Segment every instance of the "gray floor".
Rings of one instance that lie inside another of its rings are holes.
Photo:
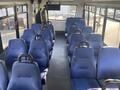
[[[66,50],[66,44],[64,36],[64,33],[60,34],[60,33],[56,35],[56,40],[55,45],[53,50],[52,59],[51,57],[50,65],[48,73],[46,86],[46,90],[71,90],[71,87],[70,74],[68,60]]]

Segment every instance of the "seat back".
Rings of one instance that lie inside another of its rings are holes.
[[[55,32],[54,28],[52,24],[52,22],[48,21],[47,23],[47,27],[48,27],[51,33],[53,40],[55,40]]]
[[[42,37],[44,38],[46,43],[49,50],[51,50],[53,46],[53,40],[51,34],[51,33],[48,27],[44,27],[41,32]]]
[[[102,36],[99,34],[89,34],[86,38],[89,43],[90,43],[91,47],[93,47],[95,51],[95,53],[97,56],[100,50],[103,46]]]
[[[78,28],[78,26],[73,24],[73,25],[70,26],[70,29],[68,33],[68,37],[72,34],[78,32],[76,31],[81,31],[82,33],[82,30]]]
[[[20,56],[22,54],[26,54],[27,52],[27,50],[25,42],[23,39],[12,39],[14,40],[10,40],[9,43],[7,50],[6,61],[6,67],[7,65],[8,69],[11,69],[14,62],[17,60],[18,56]]]
[[[70,38],[69,39],[68,51],[70,55],[71,56],[75,48],[80,42],[85,41],[87,40],[85,39],[83,34],[72,34]]]
[[[39,68],[41,72],[48,67],[49,59],[48,61],[49,56],[47,46],[45,41],[42,36],[43,35],[38,34],[40,35],[36,35],[32,41],[30,45],[30,48],[28,53],[33,56],[34,60],[38,63],[39,67]]]
[[[22,36],[22,39],[24,39],[26,43],[27,47],[28,50],[30,46],[30,44],[35,35],[33,31],[31,29],[27,29],[25,30],[24,31],[24,32]]]
[[[97,76],[98,74],[98,79],[120,79],[120,50],[117,48],[104,48],[100,51],[99,55],[98,66],[98,73]]]
[[[83,28],[82,32],[86,35],[88,35],[93,32],[92,27],[87,26]]]
[[[0,90],[6,90],[7,89],[8,81],[8,74],[5,66],[1,60],[0,62]]]
[[[76,25],[81,29],[83,29],[86,25],[85,24],[85,20],[81,18],[68,18],[66,22],[66,32],[68,33],[70,29],[71,25],[75,24]]]
[[[94,55],[94,50],[91,48],[83,48],[79,47],[81,48],[75,48],[71,62],[71,77],[74,78],[95,78],[96,76],[96,61]]]
[[[16,61],[13,65],[12,70],[12,74],[7,90],[42,90],[41,80],[40,73],[39,69],[37,64],[33,61],[32,62],[25,59],[29,59],[27,58],[22,59],[24,60]]]
[[[52,42],[53,38],[50,30],[48,26],[44,26],[42,32],[41,30],[41,34],[43,34],[43,39],[44,37],[47,41],[48,40]],[[46,38],[46,36],[47,36],[47,37]]]
[[[31,29],[32,29],[35,34],[36,32],[36,34],[41,32],[42,28],[41,24],[35,24],[37,23],[33,24],[32,25]]]

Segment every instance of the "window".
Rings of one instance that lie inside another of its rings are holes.
[[[97,8],[96,13],[97,14],[99,15],[100,13],[100,8]]]
[[[107,13],[108,17],[113,18],[114,16],[114,9],[110,8],[109,8]]]
[[[22,12],[22,6],[17,6],[17,12],[20,13]]]
[[[101,15],[105,15],[105,8],[101,8],[101,12],[100,13]]]
[[[49,19],[62,20],[66,20],[66,18],[70,17],[74,17],[76,12],[76,6],[70,5],[61,5],[61,7],[60,11],[56,11],[50,10],[49,13]]]
[[[105,32],[104,43],[108,46],[114,47],[118,47],[119,45],[120,29],[120,22],[115,21],[110,19],[107,19],[106,28]]]
[[[116,10],[115,16],[115,20],[116,19],[120,20],[120,10]]]
[[[88,10],[88,6],[85,6],[85,10]]]
[[[92,6],[89,6],[89,10],[91,13]]]
[[[95,12],[95,7],[93,5],[92,10],[92,12]]]
[[[24,4],[23,8],[23,12],[27,12],[27,8]]]
[[[0,17],[2,17],[6,16],[6,10],[7,9],[3,8],[1,9],[0,10]]]
[[[12,7],[8,8],[7,7],[8,12],[8,16],[13,15],[14,15],[14,8]]]

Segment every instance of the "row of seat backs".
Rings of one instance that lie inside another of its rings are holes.
[[[49,64],[49,59],[48,59],[48,51],[47,51],[48,49],[47,49],[47,46],[44,37],[40,34],[37,33],[38,30],[42,30],[40,29],[41,27],[40,24],[34,24],[32,26],[33,29],[32,29],[28,31],[28,30],[25,30],[25,32],[24,32],[26,35],[25,38],[27,38],[27,40],[26,41],[29,41],[25,43],[25,40],[22,39],[14,39],[14,40],[11,40],[9,41],[9,46],[7,50],[7,59],[6,59],[6,63],[9,69],[11,69],[12,68],[12,77],[11,77],[10,83],[9,83],[8,90],[16,90],[17,89],[17,90],[42,90],[40,89],[41,88],[41,84],[40,85],[41,81],[39,81],[40,80],[40,78],[38,79],[38,78],[36,79],[36,78],[31,78],[33,76],[33,77],[38,77],[33,75],[39,75],[39,77],[40,77],[40,73],[38,73],[38,71],[37,72],[38,74],[32,74],[32,73],[36,73],[36,71],[35,68],[32,65],[29,64],[28,66],[27,63],[21,63],[17,61],[18,60],[18,56],[22,55],[22,54],[27,54],[27,53],[33,56],[35,62],[36,61],[38,63],[38,66],[39,68],[38,69],[40,69],[40,72],[44,71],[44,69],[46,69],[49,65],[48,65]],[[34,86],[30,87],[31,83],[30,82],[32,82],[31,80],[34,80],[33,84]],[[31,70],[33,71],[33,70],[35,70],[34,72],[31,72]],[[27,45],[29,45],[29,49],[28,48]],[[50,32],[46,32],[46,33],[50,33]],[[24,38],[24,34],[22,38]],[[31,74],[30,75],[28,75],[31,72]],[[13,65],[13,68],[12,68],[12,65]],[[38,81],[35,81],[35,80],[38,80]],[[51,28],[53,28],[52,26]],[[37,34],[35,35],[35,33]],[[13,64],[15,62],[15,64]],[[25,70],[24,68],[26,68]],[[21,77],[23,77],[23,79]],[[36,88],[37,86],[38,88]],[[48,35],[45,35],[48,36]],[[53,40],[54,40],[54,37]],[[32,76],[29,76],[32,75]],[[19,82],[16,82],[19,81]],[[51,26],[51,25],[49,24]],[[27,43],[27,45],[26,44]],[[18,67],[16,68],[16,67]],[[28,71],[26,72],[26,71]],[[26,77],[24,78],[24,77]],[[28,78],[30,78],[28,79]],[[28,86],[26,87],[26,86]],[[48,30],[49,31],[49,30]],[[28,44],[29,43],[29,44]],[[28,67],[28,68],[27,68]],[[29,68],[29,69],[28,69]],[[32,68],[33,68],[33,69]],[[28,84],[27,83],[28,83]],[[39,84],[38,84],[39,83]]]
[[[39,35],[35,37],[34,38],[31,43],[30,46],[30,48],[28,52],[27,51],[27,49],[25,41],[22,39],[14,39],[9,41],[9,45],[7,49],[6,60],[6,62],[7,68],[11,70],[13,63],[17,60],[19,55],[24,54],[28,54],[26,53],[31,54],[33,56],[34,60],[38,63],[40,70],[41,71],[42,71],[46,68],[48,67],[49,61],[49,55],[47,47],[45,42],[41,35]]]
[[[32,24],[32,29],[26,29],[23,34],[22,38],[26,41],[28,49],[29,49],[30,45],[30,44],[32,40],[35,36],[37,34],[41,33],[42,36],[45,40],[50,51],[52,48],[54,43],[53,42],[54,38],[55,40],[55,36],[54,29],[49,27],[52,27],[52,24],[47,26],[45,26],[44,27],[40,24]],[[51,32],[51,30],[52,30],[52,31]]]
[[[94,33],[87,35],[83,34],[85,33],[77,32],[79,33],[74,33],[69,37],[68,42],[68,55],[71,56],[72,56],[73,52],[75,48],[80,42],[85,42],[83,41],[87,42],[86,41],[90,44],[91,47],[95,49],[95,53],[96,55],[101,47],[102,49],[103,45],[102,36],[99,34],[92,34]]]
[[[93,48],[76,48],[73,55],[71,62],[71,67],[70,65],[71,71],[71,78],[75,79],[76,78],[81,78],[96,79],[100,80],[111,79],[120,79],[120,52],[118,48],[102,48],[100,52],[99,51],[99,55],[98,60],[96,59],[94,55],[94,51]]]
[[[30,55],[24,54],[23,54],[19,57],[18,61],[15,61],[12,68],[12,75],[9,83],[7,89],[4,90],[42,90],[42,87],[40,73],[39,68],[36,62],[35,63],[33,59]],[[3,90],[2,88],[1,90]]]
[[[82,29],[86,26],[85,21],[83,18],[75,17],[77,18],[73,17],[75,18],[71,17],[69,18],[67,18],[66,23],[66,33],[69,33],[71,26],[74,25],[78,26],[81,30]]]

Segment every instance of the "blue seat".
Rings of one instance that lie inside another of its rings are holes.
[[[67,41],[71,35],[77,32],[83,33],[81,32],[83,31],[79,28],[77,27],[79,26],[77,26],[73,24],[74,25],[71,25],[69,32],[67,34]]]
[[[98,54],[100,50],[103,46],[102,36],[99,34],[90,34],[86,36],[87,41],[90,43],[91,47],[93,47],[95,52],[95,55],[99,55]]]
[[[6,60],[6,64],[7,68],[11,70],[13,63],[17,60],[18,56],[22,54],[26,54],[27,52],[27,48],[24,40],[22,39],[13,39],[9,41],[9,44],[7,50]]]
[[[83,28],[82,31],[85,35],[89,35],[89,34],[93,33],[92,27],[87,26]]]
[[[66,23],[66,33],[69,33],[69,31],[71,27],[71,25],[76,25],[81,29],[82,29],[86,26],[85,21],[84,19],[80,18],[67,18]]]
[[[0,90],[6,90],[7,89],[8,81],[8,74],[5,66],[1,60],[0,62]]]
[[[99,81],[102,86],[104,85],[104,80],[109,79],[120,79],[120,50],[117,48],[104,48],[100,51],[99,55],[98,66],[98,72],[97,77]],[[109,85],[107,86],[114,88],[116,87],[116,83],[114,86],[113,84],[109,86]]]
[[[41,81],[40,73],[37,63],[36,64],[33,60],[32,62],[32,58],[29,62],[28,58],[29,60],[28,56],[27,58],[22,58],[22,60],[19,59],[19,61],[17,61],[13,64],[12,71],[12,76],[8,85],[8,86],[7,90],[42,90],[42,86]]]
[[[38,64],[40,71],[43,72],[47,67],[48,69],[49,63],[49,55],[46,43],[44,39],[43,37],[42,39],[42,35],[39,34],[35,36],[30,45],[30,48],[28,53],[33,56],[34,59]]]
[[[71,64],[71,78],[95,78],[96,76],[96,60],[94,56],[94,50],[91,48],[83,48],[79,47],[81,48],[75,48],[72,58],[71,62],[70,66]]]
[[[32,23],[31,29],[32,29],[35,34],[36,32],[36,34],[41,32],[42,28],[41,24],[35,24],[37,23],[33,24]]]
[[[71,72],[72,86],[73,90],[86,90],[94,88],[98,88],[100,87],[96,79],[96,60],[94,56],[94,50],[93,48],[77,47],[74,51],[70,66],[71,70]]]
[[[68,19],[67,17],[66,24],[66,28],[70,26],[72,23],[73,22],[84,18],[74,17],[69,17]]]
[[[51,29],[52,29],[54,28],[50,26],[52,25],[48,24],[44,26],[41,26],[41,24],[32,24],[32,30],[36,36],[36,34],[38,34],[42,33],[41,34],[43,38],[44,38],[49,50],[50,51],[51,51],[54,44],[53,41],[53,35],[51,31]]]
[[[98,87],[99,88],[100,87],[97,81],[98,80],[92,79],[85,79],[79,78],[81,79],[72,79],[72,90],[93,90],[91,89],[96,90],[97,90]],[[93,89],[93,88],[97,88],[95,89]]]
[[[68,42],[69,40],[68,51],[68,55],[71,57],[75,48],[80,42],[85,41],[86,41],[86,40],[83,34],[79,33],[75,33],[70,36]]]
[[[30,44],[35,35],[35,34],[31,29],[28,29],[24,30],[24,32],[21,38],[25,40],[27,47],[28,51],[29,50]]]
[[[47,45],[49,51],[51,51],[53,47],[53,43],[54,45],[53,40],[51,34],[51,33],[48,27],[45,26],[41,32],[42,37],[44,38]]]
[[[48,21],[47,23],[47,27],[48,27],[51,33],[53,40],[55,40],[55,32],[54,28],[52,24],[52,22]]]

